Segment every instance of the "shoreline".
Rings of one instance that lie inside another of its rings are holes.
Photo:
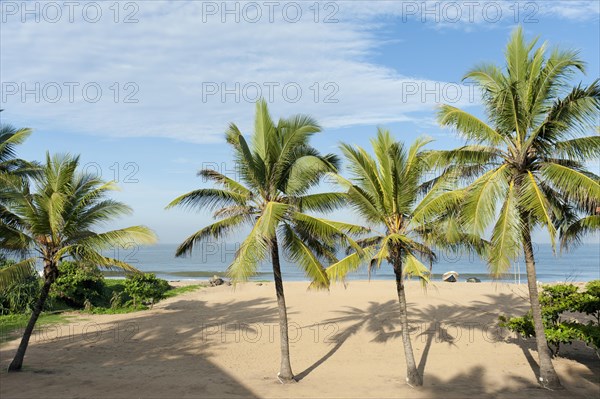
[[[521,287],[527,287],[527,280],[522,280],[520,284],[507,280],[499,280],[475,282],[468,282],[464,280],[460,280],[456,282],[446,282],[442,280],[433,280],[429,282],[428,287],[435,284],[452,285],[459,285],[466,284],[470,286],[484,284],[499,285],[497,284]],[[176,287],[190,285],[207,284],[211,278],[202,279],[196,278],[182,279],[165,279],[169,284]],[[365,284],[371,284],[385,282],[395,282],[391,279],[366,280],[356,279],[358,280],[346,280],[346,282],[332,282],[330,287],[348,285],[356,283]],[[538,285],[572,284],[580,288],[592,280],[584,281],[576,280],[578,281],[537,281]],[[241,285],[246,284],[264,284],[273,283],[273,280],[249,280],[249,281],[237,283]],[[284,284],[301,284],[310,285],[310,280],[284,280]],[[409,284],[421,283],[415,280],[409,280],[404,283]],[[226,281],[229,280],[223,276],[218,276]],[[113,278],[121,278],[119,277],[110,277]]]

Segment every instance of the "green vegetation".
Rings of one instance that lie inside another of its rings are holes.
[[[64,301],[69,306],[73,308],[82,308],[87,304],[95,303],[102,296],[104,289],[104,278],[98,267],[92,264],[87,264],[81,265],[75,262],[69,261],[64,261],[59,264],[58,268],[59,272],[55,282],[50,292],[50,297]]]
[[[576,340],[584,342],[595,350],[600,358],[600,280],[594,280],[587,283],[584,291],[579,291],[578,287],[571,284],[561,284],[544,286],[540,296],[540,301],[544,326],[549,348],[554,356],[558,355],[561,344],[570,344]],[[525,338],[535,337],[536,332],[534,326],[531,312],[521,317],[500,317],[500,325],[520,334]],[[592,318],[586,322],[582,322],[582,313]]]
[[[172,288],[168,291],[164,293],[164,299],[170,298],[173,297],[198,290],[203,287],[203,285],[197,284],[193,285],[190,285],[173,288]]]
[[[133,304],[134,308],[136,305],[145,301],[149,301],[151,305],[163,298],[165,293],[169,290],[169,286],[166,280],[159,279],[152,273],[137,273],[127,276],[124,286],[124,292],[130,296],[133,300]]]
[[[18,337],[18,334],[22,334],[24,329],[28,322],[30,316],[27,314],[11,314],[7,315],[0,315],[0,344]],[[43,325],[58,324],[68,321],[69,316],[58,314],[42,313],[39,318],[36,326],[39,327]]]
[[[32,311],[37,297],[38,297],[41,286],[41,280],[36,272],[30,269],[28,273],[19,274],[18,279],[14,277],[12,282],[0,290],[0,315],[4,315],[22,313],[28,313]],[[0,270],[11,267],[17,262],[5,260],[0,260]]]

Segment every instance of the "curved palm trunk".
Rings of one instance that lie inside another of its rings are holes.
[[[539,360],[540,373],[539,382],[542,387],[549,389],[562,389],[562,385],[554,368],[551,359],[550,351],[547,344],[539,300],[534,255],[532,246],[530,230],[528,223],[525,223],[523,234],[524,255],[525,255],[528,285],[532,315],[536,337],[536,341]]]
[[[39,297],[35,305],[31,316],[25,329],[23,336],[13,360],[8,367],[8,371],[21,371],[25,354],[33,331],[36,323],[42,311],[49,293],[50,288],[54,280],[52,277],[46,277]]]
[[[291,367],[289,349],[288,328],[287,313],[281,272],[279,255],[277,238],[276,237],[271,240],[271,252],[273,269],[276,292],[279,316],[280,332],[281,359],[280,370],[277,376],[282,383],[289,383],[294,381],[294,376]]]
[[[401,264],[400,260],[395,260],[393,265],[396,279],[396,285],[400,309],[400,318],[402,330],[402,337],[406,362],[407,372],[407,376],[406,380],[409,385],[414,386],[419,386],[423,385],[423,380],[417,368],[413,352],[409,331],[409,327],[407,315],[407,310],[405,292],[405,287],[403,282]]]

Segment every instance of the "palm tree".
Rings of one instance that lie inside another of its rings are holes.
[[[0,248],[9,253],[36,253],[34,257],[27,258],[19,263],[33,264],[39,259],[43,265],[43,286],[15,356],[9,367],[9,371],[20,370],[32,331],[44,305],[51,287],[59,274],[58,265],[62,260],[68,258],[82,263],[90,263],[103,267],[114,267],[136,272],[137,270],[127,263],[102,256],[101,251],[115,246],[136,243],[151,243],[155,241],[155,233],[143,226],[136,226],[99,233],[94,230],[97,225],[111,220],[118,216],[129,213],[131,209],[122,203],[106,198],[107,193],[117,187],[111,182],[105,182],[89,174],[78,171],[79,158],[68,155],[56,155],[52,157],[47,153],[45,164],[41,172],[33,177],[35,189],[32,193],[28,185],[24,185],[22,190],[14,190],[7,195],[6,208],[13,223],[9,224],[0,221]]]
[[[31,129],[27,128],[18,129],[6,124],[0,124],[0,233],[2,233],[2,225],[14,223],[9,212],[6,209],[6,195],[13,189],[22,189],[28,182],[28,178],[39,172],[40,168],[38,164],[34,162],[29,162],[16,157],[16,146],[22,144],[31,133]],[[27,263],[18,262],[0,270],[0,285],[4,285],[18,280],[28,275],[32,272],[32,267]],[[4,251],[0,247],[0,260],[5,256]]]
[[[278,378],[283,383],[292,382],[295,378],[290,364],[287,315],[280,263],[280,244],[287,253],[289,258],[299,265],[312,282],[312,287],[320,288],[329,287],[329,280],[321,262],[335,260],[335,244],[340,241],[354,243],[346,234],[361,231],[360,227],[327,220],[304,213],[308,211],[328,211],[344,203],[344,195],[340,193],[309,193],[325,173],[337,171],[338,158],[333,155],[322,155],[309,144],[309,137],[321,130],[315,121],[307,116],[299,115],[280,120],[276,125],[269,114],[266,102],[262,100],[256,103],[255,127],[250,146],[236,124],[231,124],[226,133],[226,140],[233,148],[240,175],[239,182],[213,170],[201,170],[198,174],[223,188],[202,188],[183,195],[172,201],[167,207],[182,206],[213,210],[218,221],[199,230],[184,241],[177,249],[176,256],[191,254],[195,244],[211,238],[220,239],[233,230],[248,226],[252,228],[241,245],[228,269],[229,276],[235,281],[245,281],[255,273],[260,262],[270,255],[273,269],[280,325],[281,363]]]
[[[352,178],[348,180],[338,175],[339,183],[346,188],[350,206],[375,229],[380,228],[382,232],[357,241],[363,248],[364,254],[354,252],[326,269],[331,280],[341,280],[350,272],[359,268],[365,259],[370,261],[369,273],[373,267],[379,268],[384,259],[393,267],[400,310],[400,319],[407,370],[407,383],[412,386],[422,386],[422,378],[417,369],[409,333],[405,287],[404,279],[408,276],[417,276],[425,285],[430,279],[430,270],[420,260],[435,261],[436,256],[433,250],[433,245],[457,249],[462,245],[477,245],[477,240],[463,234],[452,216],[461,197],[460,191],[452,191],[455,173],[451,169],[435,179],[427,179],[436,153],[422,149],[431,140],[419,138],[408,150],[402,143],[394,141],[388,131],[379,129],[376,138],[371,140],[375,159],[361,147],[342,144],[341,148],[348,162]]]
[[[482,91],[487,122],[460,109],[447,105],[442,106],[439,115],[439,124],[453,128],[469,142],[464,147],[445,153],[445,160],[463,165],[480,166],[480,175],[467,189],[463,210],[462,220],[473,234],[483,234],[487,226],[494,224],[491,236],[492,245],[488,261],[491,272],[497,276],[507,271],[511,262],[523,251],[526,263],[529,293],[536,336],[540,370],[539,383],[549,389],[561,388],[561,384],[553,367],[544,331],[536,283],[535,257],[532,247],[531,231],[538,226],[546,229],[554,246],[557,228],[578,213],[588,214],[600,204],[600,179],[585,168],[585,161],[600,154],[600,135],[585,136],[586,129],[595,123],[600,109],[600,87],[598,79],[588,86],[567,87],[569,79],[577,70],[584,71],[584,65],[575,51],[553,49],[547,57],[547,43],[534,50],[537,39],[526,44],[521,27],[512,34],[505,52],[506,68],[485,64],[472,69],[465,77],[474,81]]]

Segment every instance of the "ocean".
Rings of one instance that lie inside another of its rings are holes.
[[[158,277],[171,280],[207,279],[215,275],[224,276],[227,268],[232,260],[238,245],[231,243],[207,243],[196,249],[192,255],[184,258],[175,258],[174,254],[177,244],[161,244],[145,247],[115,250],[107,255],[116,257],[133,265],[141,271],[155,273]],[[553,254],[551,244],[534,244],[534,248],[536,260],[537,280],[544,282],[563,282],[588,281],[600,278],[600,244],[583,244],[570,252]],[[492,281],[485,262],[475,255],[463,254],[461,255],[438,253],[438,261],[433,264],[433,280],[440,280],[442,274],[448,271],[455,271],[459,273],[459,281],[463,281],[470,277],[476,277],[484,281]],[[282,273],[285,281],[306,281],[307,279],[303,273],[295,264],[282,255]],[[508,282],[526,283],[525,262],[520,258],[501,279]],[[394,279],[393,270],[389,264],[383,263],[380,269],[372,272],[371,279],[382,280]],[[272,280],[272,270],[269,262],[263,262],[252,280]],[[357,272],[348,275],[347,280],[365,280],[369,278],[367,268],[363,267]]]

